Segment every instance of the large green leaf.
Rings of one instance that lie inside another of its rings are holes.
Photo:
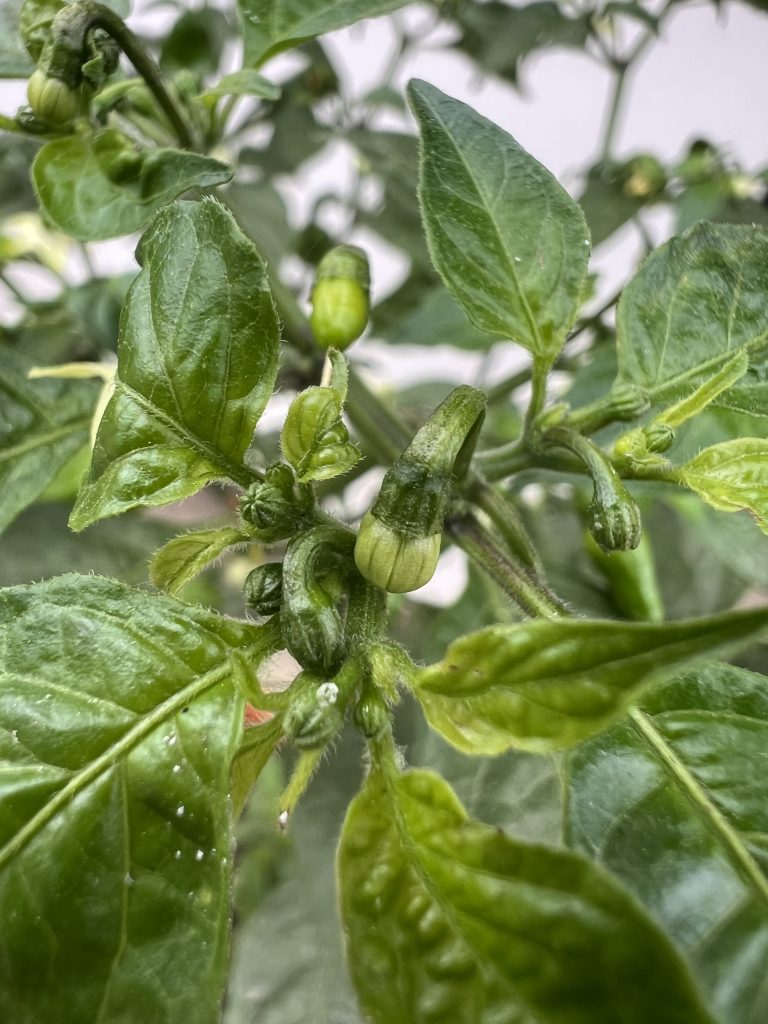
[[[245,45],[244,61],[246,65],[259,66],[280,51],[296,46],[305,41],[365,19],[385,14],[403,6],[408,0],[237,0],[243,19]]]
[[[81,490],[70,524],[78,531],[96,520],[138,506],[162,505],[193,493],[211,479],[228,477],[247,485],[253,474],[241,462],[275,382],[279,337],[277,321],[260,256],[225,209],[212,199],[198,203],[178,202],[162,212],[139,244],[138,258],[143,268],[131,287],[122,313],[116,390],[101,421],[88,478]]]
[[[638,384],[653,402],[683,396],[693,385],[713,373],[736,352],[743,349],[755,357],[768,350],[768,231],[757,227],[700,223],[684,234],[667,242],[649,257],[622,293],[617,315],[617,341],[619,357],[619,382]]]
[[[88,381],[42,379],[31,381],[26,376],[30,363],[6,345],[0,348],[0,530],[8,526],[23,509],[35,501],[62,468],[87,442],[92,413],[98,390]]]
[[[89,136],[70,136],[47,143],[37,155],[32,168],[34,186],[41,206],[52,222],[63,231],[81,240],[88,241],[109,239],[137,231],[149,222],[155,213],[178,196],[192,188],[206,188],[226,183],[232,176],[233,168],[207,156],[169,149],[158,149],[146,155],[139,174],[134,180],[119,182],[110,177]]]
[[[416,770],[387,780],[376,770],[349,809],[339,852],[341,900],[351,971],[364,1009],[374,1023],[450,1021],[454,1024],[534,1024],[649,1024],[703,1024],[710,1020],[676,951],[640,908],[606,872],[572,853],[517,842],[497,829],[469,820],[451,789],[435,774]]]
[[[242,729],[243,704],[230,677],[228,650],[257,654],[261,640],[259,627],[227,619],[99,577],[69,576],[0,593],[0,864],[0,1017],[16,1024],[81,1024],[85,1021],[156,1021],[165,1024],[215,1024],[227,963],[232,838],[228,795],[230,762]]]
[[[468,753],[495,754],[512,747],[537,751],[563,749],[584,739],[612,722],[651,680],[691,662],[738,649],[768,631],[768,608],[664,624],[612,622],[568,619],[549,621],[536,620],[510,626],[493,626],[455,640],[442,661],[421,671],[417,678],[416,693],[432,726],[454,745]]]
[[[413,80],[409,86],[409,98],[421,132],[420,202],[431,258],[449,290],[475,326],[490,333],[511,338],[548,363],[555,358],[576,315],[583,292],[589,252],[588,228],[579,208],[548,171],[506,133],[462,103],[447,96],[429,84]]]
[[[762,531],[768,534],[768,439],[743,437],[707,448],[702,451],[678,471],[679,480],[693,490],[714,508],[725,511],[736,511],[747,509],[754,515]]]
[[[764,769],[768,739],[768,689],[766,678],[727,665],[712,665],[673,680],[653,692],[623,723],[577,749],[570,757],[568,836],[571,843],[607,865],[636,893],[689,956],[712,1007],[723,1024],[751,1024],[768,1019],[768,989],[765,984],[768,961],[768,776]]]

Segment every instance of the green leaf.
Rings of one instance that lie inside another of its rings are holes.
[[[679,480],[694,491],[711,506],[722,511],[736,511],[747,509],[754,515],[761,530],[768,534],[768,440],[757,438],[737,438],[705,449],[677,471]]]
[[[240,813],[252,789],[284,735],[282,717],[277,715],[268,721],[248,729],[233,758],[231,770],[231,796],[233,809],[236,815]]]
[[[141,241],[137,256],[143,268],[131,287],[122,313],[116,389],[99,427],[89,476],[82,488],[71,519],[72,529],[81,530],[96,520],[138,506],[157,506],[188,496],[212,479],[228,477],[246,486],[254,477],[241,461],[275,383],[279,340],[278,324],[260,255],[238,228],[230,214],[213,199],[198,203],[178,202],[161,213]]]
[[[495,754],[512,747],[540,752],[568,747],[601,730],[625,710],[648,683],[685,664],[739,649],[768,631],[768,608],[664,624],[611,622],[569,619],[532,621],[510,626],[493,626],[454,641],[443,661],[420,671],[415,690],[431,725],[455,746],[468,753]]]
[[[80,240],[89,241],[109,239],[137,231],[149,222],[155,213],[182,193],[193,188],[206,188],[226,183],[234,173],[230,166],[202,155],[170,149],[158,149],[145,154],[140,172],[135,180],[119,183],[109,177],[88,136],[71,136],[47,143],[38,154],[32,167],[33,181],[39,202],[45,213],[58,228]]]
[[[469,1024],[492,1020],[512,1024],[615,1024],[620,1020],[626,1024],[700,1024],[711,1022],[675,949],[629,895],[606,872],[575,854],[517,842],[499,830],[469,820],[451,789],[435,774],[416,770],[384,781],[382,771],[374,771],[361,794],[352,802],[343,831],[338,860],[342,910],[351,971],[363,1008],[375,1024],[391,1024],[395,1021],[447,1021]]]
[[[81,1024],[85,1020],[116,1021],[140,1013],[143,1019],[215,1024],[226,971],[232,850],[229,768],[242,728],[243,704],[230,680],[228,650],[258,653],[260,629],[102,578],[70,575],[42,584],[5,590],[0,596],[0,791],[0,903],[4,925],[0,939],[0,1017],[22,1024]]]
[[[251,69],[245,69],[224,76],[215,86],[205,91],[202,95],[202,99],[216,99],[231,96],[255,96],[276,102],[280,97],[281,91],[279,87]]]
[[[226,17],[221,11],[209,7],[196,10],[187,10],[182,12],[163,42],[160,58],[160,65],[164,73],[171,74],[183,70],[202,76],[216,72],[219,65],[224,47],[229,37],[233,35],[232,29]]]
[[[391,296],[374,310],[374,333],[386,339],[389,344],[400,344],[425,346],[448,345],[471,351],[485,351],[496,340],[486,332],[479,330],[470,323],[460,306],[456,304],[447,290],[439,283],[427,289],[420,289],[420,301],[415,309],[408,310],[404,316],[397,316],[396,295]]]
[[[768,1019],[768,998],[764,969],[768,956],[768,778],[763,768],[768,737],[768,690],[765,677],[726,665],[711,665],[675,679],[658,688],[624,722],[574,751],[570,758],[568,841],[614,871],[642,900],[689,957],[714,1013],[726,1024],[749,1024]]]
[[[506,133],[465,105],[423,82],[413,81],[408,88],[409,98],[421,131],[420,202],[431,258],[449,290],[475,326],[490,333],[511,338],[548,363],[555,359],[576,316],[584,286],[589,252],[589,236],[582,212],[549,172]]]
[[[153,555],[149,568],[150,578],[156,587],[169,593],[175,595],[210,564],[218,558],[230,547],[247,542],[250,536],[237,529],[225,526],[225,528],[209,529],[185,533],[172,539]]]
[[[299,0],[237,0],[243,21],[245,45],[244,64],[259,66],[281,51],[298,45],[310,39],[347,26],[361,20],[385,14],[404,6],[405,0]]]
[[[745,350],[753,359],[768,348],[768,230],[751,227],[701,223],[654,251],[622,293],[617,312],[618,382],[641,386],[652,402],[679,397],[687,393],[693,384],[710,375],[739,350]]]
[[[65,465],[88,441],[89,431],[97,390],[89,381],[43,379],[31,381],[26,378],[30,363],[7,346],[0,346],[0,531],[8,526],[21,511],[37,499]]]

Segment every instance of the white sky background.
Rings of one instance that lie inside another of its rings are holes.
[[[647,50],[631,74],[613,155],[624,156],[647,150],[670,162],[680,157],[691,140],[701,136],[724,148],[749,171],[768,166],[768,16],[739,2],[724,2],[719,12],[709,0],[683,4],[665,20],[661,38]],[[393,85],[401,89],[410,77],[420,77],[468,103],[511,133],[572,191],[579,191],[578,173],[595,161],[611,82],[610,72],[578,50],[545,48],[523,63],[519,92],[497,78],[478,79],[476,66],[457,52],[434,45],[452,38],[447,27],[430,38],[430,45],[405,61]],[[376,19],[323,38],[349,90],[360,96],[378,83],[395,42],[390,19]],[[441,377],[473,380],[480,370],[482,356],[434,348],[428,361],[421,350],[388,352],[381,346],[365,340],[355,351],[375,366],[377,376],[400,381],[433,375],[437,358]],[[351,152],[339,143],[311,162],[298,178],[277,183],[298,223],[318,195],[352,178]],[[636,229],[630,224],[595,252],[591,268],[600,274],[599,296],[609,296],[623,281],[642,250]],[[348,239],[364,244],[371,254],[374,300],[382,298],[400,282],[407,268],[398,254],[366,233]],[[95,265],[107,274],[132,269],[135,237],[90,246]],[[159,36],[173,20],[173,10],[152,5],[154,0],[134,0],[130,25]],[[481,369],[493,380],[526,360],[512,345],[498,345]],[[25,83],[0,82],[0,111],[11,115],[24,99]],[[446,567],[423,591],[426,600],[439,594],[441,604],[453,600],[444,583],[451,576],[459,589],[462,575]],[[265,67],[265,75],[280,81],[296,67],[294,55],[283,55]],[[410,25],[424,24],[433,14],[431,7],[412,7],[396,15]],[[671,231],[671,221],[662,213],[645,221],[657,240]],[[15,313],[6,294],[0,290],[0,320],[9,320]],[[218,0],[218,5],[230,9],[235,0]],[[73,280],[82,274],[82,268],[72,265]]]

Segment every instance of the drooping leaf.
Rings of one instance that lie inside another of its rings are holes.
[[[245,45],[244,63],[248,65],[260,66],[277,53],[329,32],[342,28],[364,19],[386,14],[403,6],[406,0],[300,0],[238,0],[243,22]]]
[[[715,372],[727,359],[743,348],[754,359],[768,348],[768,231],[753,227],[701,223],[654,251],[622,293],[617,315],[617,338],[620,382],[637,384],[654,402],[685,395],[695,383]]]
[[[149,569],[150,578],[156,587],[169,593],[175,595],[210,564],[222,555],[226,549],[248,541],[248,535],[236,528],[226,527],[190,532],[174,537],[152,556]]]
[[[574,320],[583,293],[589,252],[588,230],[580,209],[549,172],[507,134],[464,104],[445,95],[426,83],[415,81],[409,85],[409,98],[421,131],[420,202],[431,258],[449,290],[477,328],[515,340],[549,363],[559,351]]]
[[[507,1024],[615,1024],[619,1019],[628,1024],[689,1024],[711,1022],[675,949],[628,894],[606,872],[572,853],[517,842],[499,830],[469,820],[451,789],[432,772],[412,771],[387,781],[376,770],[350,808],[338,852],[341,901],[351,971],[363,1007],[372,1022],[451,1020],[463,1024],[497,1021]]]
[[[511,747],[536,751],[564,749],[608,726],[650,682],[681,666],[745,646],[768,631],[768,608],[679,622],[663,623],[634,623],[563,619],[551,621],[536,620],[510,626],[493,626],[460,638],[450,646],[444,660],[419,672],[415,691],[432,726],[454,745],[468,753],[497,754]]]
[[[47,143],[40,151],[33,164],[33,180],[38,199],[47,216],[60,229],[83,241],[105,240],[138,231],[148,223],[156,212],[183,193],[193,188],[207,188],[225,183],[232,177],[233,169],[217,160],[199,154],[168,149],[153,150],[145,155],[140,171],[134,180],[118,182],[109,177],[104,165],[88,136],[70,136]]]
[[[768,992],[764,984],[768,959],[768,778],[763,769],[768,732],[768,688],[765,677],[726,665],[712,665],[679,677],[658,688],[618,726],[576,749],[569,758],[567,837],[574,846],[602,862],[630,887],[689,957],[712,1010],[724,1024],[748,1024],[768,1018]]]
[[[98,390],[88,381],[42,379],[30,381],[26,375],[31,363],[7,346],[0,348],[0,530],[8,526],[21,511],[36,500],[63,467],[88,441],[91,418]]]
[[[70,575],[42,584],[5,590],[0,596],[0,903],[4,928],[0,936],[0,1017],[24,1024],[80,1024],[85,1020],[121,1020],[140,1012],[146,1019],[211,1024],[217,1021],[226,968],[232,847],[229,768],[242,728],[243,703],[230,680],[228,650],[258,653],[260,629],[99,577]]]
[[[142,239],[137,256],[143,268],[130,289],[122,315],[116,389],[100,424],[89,474],[72,515],[71,526],[78,531],[101,517],[118,514],[132,507],[160,505],[188,496],[212,479],[228,477],[247,485],[253,477],[241,460],[275,383],[279,339],[278,326],[261,257],[224,209],[212,199],[198,203],[178,202],[162,212]]]
[[[749,510],[755,517],[762,531],[768,534],[768,440],[760,438],[739,438],[703,450],[677,472],[680,481],[689,487],[714,508],[725,511]]]

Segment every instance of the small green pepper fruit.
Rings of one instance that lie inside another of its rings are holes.
[[[604,493],[595,496],[587,509],[587,524],[592,535],[599,546],[607,552],[634,550],[640,542],[642,534],[642,525],[638,506],[625,488],[621,486],[616,488],[609,501]]]
[[[372,583],[391,593],[405,593],[418,589],[431,579],[437,566],[441,544],[441,532],[422,537],[409,537],[386,525],[369,510],[362,520],[355,548],[355,562],[361,574]]]
[[[244,597],[246,607],[254,610],[258,615],[271,616],[279,611],[282,601],[283,584],[282,579],[282,563],[273,562],[261,565],[252,570],[246,578],[244,586]]]
[[[378,497],[362,521],[355,548],[355,561],[361,574],[372,583],[392,593],[403,593],[419,588],[432,577],[438,562],[443,524],[454,481],[465,474],[484,417],[485,397],[479,390],[462,384],[455,389],[433,413],[385,475]]]
[[[314,500],[311,487],[298,483],[291,467],[283,463],[274,463],[266,469],[264,479],[251,485],[240,501],[240,513],[244,521],[255,527],[259,538],[266,542],[272,542],[290,536],[303,524],[312,508]]]
[[[30,76],[27,87],[27,96],[29,104],[36,117],[54,127],[68,127],[81,110],[81,93],[79,89],[73,89],[57,77],[50,76],[39,67]]]
[[[313,308],[310,318],[310,324],[318,345],[325,349],[332,348],[343,350],[361,336],[367,324],[370,308],[370,276],[367,255],[359,247],[348,245],[339,245],[326,254],[318,265],[311,299]]]

